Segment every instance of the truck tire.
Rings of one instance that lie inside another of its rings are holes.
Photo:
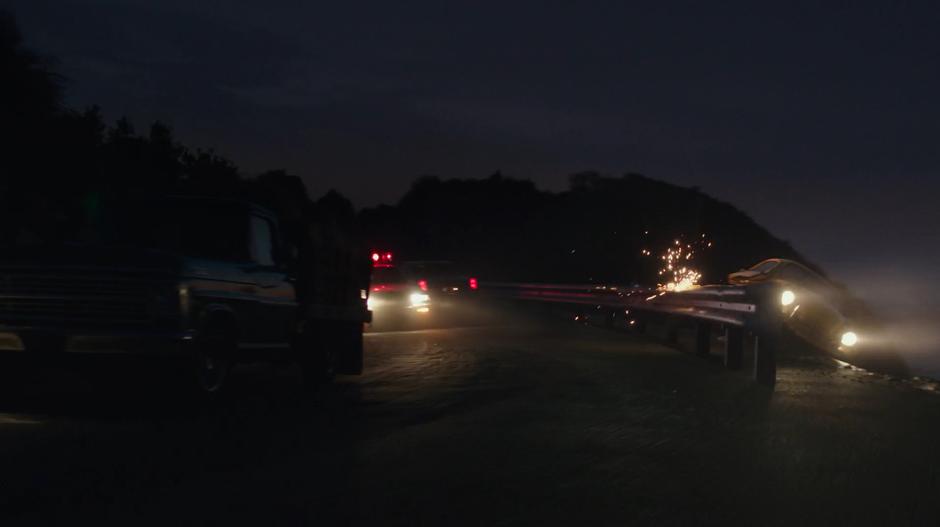
[[[343,322],[337,324],[336,330],[338,334],[338,358],[336,371],[341,374],[356,375],[362,374],[364,365],[363,354],[363,336],[362,323],[354,322]]]
[[[299,325],[298,331],[293,344],[293,352],[296,362],[301,368],[305,387],[309,389],[315,389],[324,384],[331,382],[335,373],[335,338],[332,338],[329,326],[321,321],[305,321]]]
[[[177,393],[186,399],[201,401],[213,401],[221,395],[234,363],[233,357],[236,350],[235,339],[221,328],[210,328],[195,340],[193,348],[186,356],[176,360],[172,366],[173,376],[177,381]]]
[[[231,339],[221,336],[206,338],[197,348],[193,357],[194,364],[193,369],[197,389],[209,397],[215,397],[221,392],[230,373],[233,363],[232,358],[235,351],[235,345]]]

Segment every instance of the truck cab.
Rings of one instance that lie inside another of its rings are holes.
[[[104,209],[83,243],[52,247],[9,247],[0,261],[0,355],[53,359],[57,357],[106,354],[159,357],[177,364],[198,391],[208,394],[219,392],[234,362],[296,355],[301,313],[294,284],[292,252],[282,239],[276,214],[263,207],[240,200],[186,197],[123,201]]]

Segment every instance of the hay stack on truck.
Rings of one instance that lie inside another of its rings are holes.
[[[301,364],[308,360],[321,361],[319,365],[305,365],[305,373],[329,377],[334,373],[361,374],[363,367],[363,325],[371,321],[371,314],[367,308],[370,266],[368,256],[356,229],[352,207],[343,197],[331,192],[307,208],[303,223],[298,230],[302,237],[298,246],[297,287],[300,306],[300,333],[301,345],[297,347]]]
[[[303,366],[306,380],[313,385],[329,380],[334,373],[361,375],[363,367],[363,326],[372,319],[367,307],[370,265],[367,252],[359,234],[352,205],[333,190],[315,202],[308,200],[305,186],[298,177],[275,172],[258,178],[259,195],[277,211],[282,223],[298,305],[296,340],[293,346],[296,360]]]

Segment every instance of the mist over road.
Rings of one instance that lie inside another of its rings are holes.
[[[702,359],[643,338],[550,318],[505,321],[483,326],[378,332],[366,335],[366,374],[360,378],[343,378],[312,399],[302,400],[298,373],[291,368],[244,367],[236,372],[231,391],[216,409],[199,414],[92,387],[78,380],[37,382],[14,403],[7,397],[0,407],[0,523],[6,526],[47,523],[137,525],[252,523],[278,525],[671,525],[928,524],[938,519],[940,396],[908,384],[840,366],[829,359],[811,356],[783,357],[775,392],[754,384],[746,373],[726,372],[717,359]]]

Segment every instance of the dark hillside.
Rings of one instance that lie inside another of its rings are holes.
[[[791,245],[777,238],[735,207],[717,200],[695,188],[684,188],[635,174],[609,178],[592,172],[571,175],[569,191],[558,193],[540,191],[531,183],[496,174],[484,180],[442,180],[431,177],[420,178],[397,205],[363,210],[363,224],[374,247],[395,248],[406,259],[454,259],[475,267],[481,275],[493,280],[598,281],[622,283],[655,283],[660,255],[679,238],[684,243],[705,239],[714,243],[690,260],[708,282],[723,281],[726,274],[771,256],[803,260]]]

